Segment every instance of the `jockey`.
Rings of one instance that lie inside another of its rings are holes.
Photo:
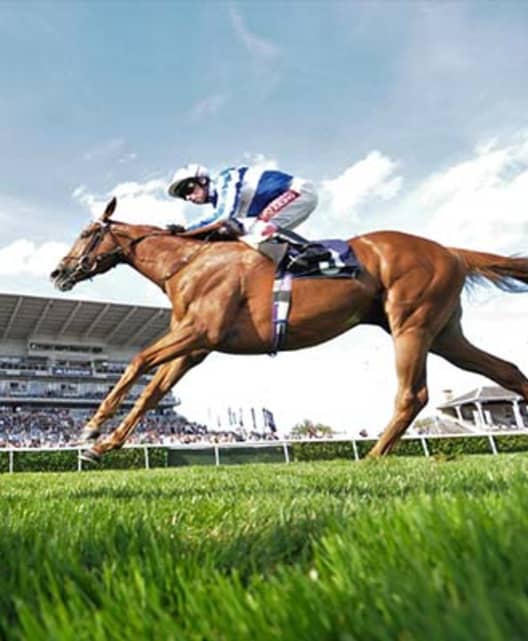
[[[326,257],[328,251],[316,244],[312,244],[291,230],[307,219],[317,205],[317,194],[312,183],[283,172],[243,166],[225,169],[213,179],[206,168],[197,164],[191,164],[176,171],[168,190],[169,195],[197,204],[211,204],[214,209],[208,216],[191,223],[185,230],[186,235],[200,234],[225,229],[239,236],[242,241],[257,250],[264,250],[261,244],[275,236],[302,247],[305,259],[314,260],[320,255]]]

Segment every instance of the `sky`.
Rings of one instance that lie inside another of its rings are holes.
[[[167,2],[5,2],[0,5],[0,291],[165,306],[169,303],[160,291],[124,266],[64,294],[53,289],[47,275],[91,217],[99,215],[112,195],[118,196],[117,220],[156,224],[183,223],[204,212],[169,198],[165,190],[176,168],[197,161],[215,171],[241,163],[275,167],[314,181],[320,195],[319,207],[297,231],[307,236],[347,238],[370,230],[395,229],[422,235],[445,244],[505,254],[525,253],[528,228],[528,3],[518,2],[359,2],[353,1]],[[378,328],[360,327],[319,347],[269,357],[212,355],[174,388],[182,402],[181,411],[193,420],[205,420],[209,408],[265,405],[273,410],[281,432],[307,417],[349,434],[365,429],[374,436],[390,419],[396,387],[391,339]],[[528,370],[527,316],[528,297],[483,287],[464,295],[464,325],[467,337],[477,345]],[[490,382],[430,356],[428,363],[430,402],[420,417],[433,414],[446,388],[461,393]]]

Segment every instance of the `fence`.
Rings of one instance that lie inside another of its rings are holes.
[[[351,446],[350,458],[359,461],[374,441],[367,438],[352,438],[350,439],[319,439],[289,440],[229,443],[157,444],[126,445],[120,452],[134,451],[134,464],[130,467],[138,467],[138,455],[141,456],[141,467],[148,469],[152,466],[160,467],[160,458],[152,465],[152,452],[164,452],[162,467],[195,464],[217,465],[250,462],[279,462],[290,463],[292,459],[309,460],[306,456],[297,457],[293,455],[297,447],[309,446],[311,450],[318,447],[337,448],[341,445],[341,453]],[[528,430],[504,431],[496,432],[484,432],[467,434],[406,436],[401,441],[403,452],[410,451],[415,455],[431,456],[431,449],[436,450],[435,442],[442,441],[455,442],[460,439],[463,444],[475,439],[480,439],[478,453],[487,452],[497,456],[501,451],[512,451],[499,447],[503,439],[522,437],[523,445],[512,450],[528,450]],[[16,464],[17,459],[32,454],[59,453],[76,453],[76,469],[81,472],[84,468],[93,469],[89,464],[84,464],[79,456],[82,447],[64,447],[62,448],[0,448],[0,456],[7,456],[7,464],[0,468],[11,473],[25,468]],[[458,447],[456,453],[465,453],[467,449]],[[405,449],[405,445],[415,444],[412,449]],[[312,454],[311,461],[321,458]],[[468,447],[468,453],[474,452],[474,448]],[[487,443],[487,447],[482,449],[482,442]],[[334,458],[330,455],[323,458]],[[344,456],[338,454],[335,458]],[[121,465],[117,467],[128,467]]]

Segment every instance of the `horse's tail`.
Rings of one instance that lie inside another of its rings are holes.
[[[528,292],[528,257],[520,256],[512,256],[508,257],[487,253],[455,248],[448,248],[462,260],[467,270],[467,278],[471,281],[475,282],[486,280],[503,290],[509,292]]]

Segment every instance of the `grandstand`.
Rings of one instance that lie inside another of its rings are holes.
[[[118,379],[135,353],[167,331],[170,317],[170,309],[88,301],[68,300],[8,294],[0,294],[0,406],[12,408],[60,407],[94,409]],[[145,375],[132,390],[124,405],[130,406],[150,377]],[[172,407],[178,403],[170,394],[161,402],[161,407]]]
[[[170,318],[170,309],[79,300],[71,300],[0,293],[0,442],[40,445],[59,442],[65,444],[75,438],[84,423],[118,379],[135,353],[166,332]],[[161,401],[157,410],[150,413],[141,428],[163,434],[184,430],[191,432],[198,430],[173,410],[180,401],[170,393]],[[152,376],[146,375],[133,387],[123,405],[123,411],[128,411]]]

